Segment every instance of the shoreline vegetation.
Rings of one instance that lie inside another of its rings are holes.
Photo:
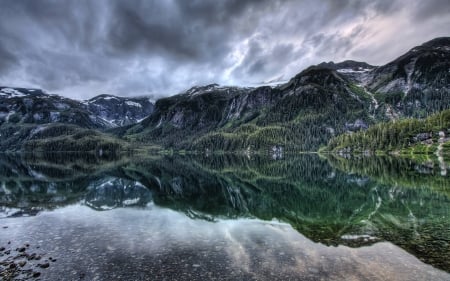
[[[166,147],[156,144],[137,142],[117,137],[111,134],[78,127],[73,125],[61,124],[51,124],[37,128],[30,127],[22,130],[31,137],[24,141],[21,147],[14,147],[18,150],[6,150],[2,152],[23,152],[27,153],[66,152],[96,153],[100,156],[110,154],[133,153],[154,153],[171,154],[175,153],[186,154],[214,154],[233,153],[246,155],[267,153],[279,158],[286,154],[312,153],[346,155],[387,155],[418,158],[422,155],[426,158],[450,157],[450,110],[441,111],[424,119],[408,118],[387,122],[378,123],[369,127],[365,130],[344,133],[330,139],[327,145],[321,147],[316,151],[306,151],[287,149],[291,146],[296,146],[295,141],[291,144],[270,142],[258,149],[244,148],[231,150],[221,149],[211,149],[207,148],[200,150],[181,149]]]
[[[434,114],[424,119],[409,118],[400,120],[379,123],[370,127],[366,130],[348,134],[343,134],[331,139],[326,147],[322,148],[322,151],[327,151],[336,153],[341,155],[346,154],[351,154],[382,155],[387,154],[395,156],[412,157],[420,157],[420,155],[438,157],[450,156],[450,110],[444,110],[444,111]]]

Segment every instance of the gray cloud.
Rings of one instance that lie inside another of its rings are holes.
[[[0,66],[0,73],[3,72],[7,71],[8,69],[16,63],[16,58],[13,54],[8,51],[8,49],[4,47],[0,41],[0,57],[1,61]]]
[[[444,17],[449,15],[450,13],[450,5],[449,1],[445,0],[429,0],[427,1],[421,1],[418,3],[414,13],[416,19],[421,21],[431,19],[437,17],[444,16]]]
[[[353,1],[235,0],[224,1],[206,0],[181,1],[107,0],[90,1],[86,0],[26,0],[22,1],[2,0],[0,12],[0,84],[14,86],[37,87],[76,98],[86,98],[103,93],[123,95],[139,95],[148,94],[163,96],[177,93],[194,85],[216,82],[223,84],[246,85],[282,77],[286,80],[309,65],[330,60],[357,59],[376,64],[385,63],[413,46],[438,36],[448,36],[447,27],[450,23],[450,3],[444,0],[416,1],[399,0]]]

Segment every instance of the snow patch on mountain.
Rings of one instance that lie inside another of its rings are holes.
[[[373,70],[371,69],[364,69],[362,68],[357,70],[348,68],[343,68],[345,69],[337,69],[337,72],[342,73],[363,73]]]
[[[10,98],[17,97],[22,97],[26,96],[25,94],[15,89],[9,88],[4,88],[0,90],[0,95],[6,95]]]
[[[34,136],[35,135],[40,132],[44,131],[46,128],[46,126],[37,126],[37,127],[33,129],[30,133],[30,137]]]
[[[53,103],[53,105],[59,110],[66,110],[70,108],[70,106],[68,104],[60,102]]]
[[[142,105],[136,102],[130,101],[125,101],[125,104],[130,105],[128,106],[142,107]]]
[[[106,100],[110,100],[114,99],[115,100],[120,100],[116,97],[112,96],[107,96],[109,97],[102,97],[102,99]]]

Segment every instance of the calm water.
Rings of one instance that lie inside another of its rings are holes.
[[[412,161],[389,158],[321,158],[316,155],[291,156],[276,160],[270,157],[206,156],[172,156],[124,157],[112,159],[100,159],[93,155],[0,155],[0,266],[2,278],[34,279],[33,274],[42,280],[450,280],[450,166],[441,161],[418,164]]]

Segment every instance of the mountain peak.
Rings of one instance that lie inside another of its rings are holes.
[[[30,95],[36,95],[34,96],[41,95],[48,95],[40,89],[32,89],[22,88],[8,87],[0,86],[0,96],[9,97],[9,98],[20,97],[24,97]]]
[[[427,47],[450,47],[450,37],[437,37],[439,38],[435,38],[422,44],[422,46]]]
[[[192,87],[188,90],[185,92],[188,94],[195,94],[199,92],[203,92],[210,91],[216,89],[220,87],[220,85],[216,83],[211,83],[213,84],[201,85],[197,85]]]
[[[93,102],[101,100],[112,100],[110,99],[120,100],[120,98],[114,95],[106,94],[102,94],[98,95],[88,100],[88,102]]]
[[[339,76],[337,72],[330,68],[315,66],[311,66],[298,74],[287,83],[282,86],[282,90],[292,86],[300,85],[315,84],[319,85],[328,84],[338,84],[343,81],[343,78]]]
[[[311,67],[316,68],[325,68],[335,70],[342,70],[346,69],[354,71],[367,71],[372,69],[376,67],[365,62],[356,61],[352,60],[347,60],[337,63],[332,62],[334,61],[327,62],[323,62],[317,65]]]
[[[440,38],[435,38],[420,45],[413,48],[408,52],[399,58],[415,57],[421,54],[429,52],[436,52],[434,51],[443,52],[449,52],[450,50],[450,37],[438,37]]]
[[[180,94],[183,95],[187,95],[191,97],[201,95],[207,93],[223,93],[227,94],[242,90],[251,88],[252,87],[247,88],[243,88],[235,86],[222,86],[218,84],[215,83],[202,86],[196,86],[192,87],[188,90]]]

